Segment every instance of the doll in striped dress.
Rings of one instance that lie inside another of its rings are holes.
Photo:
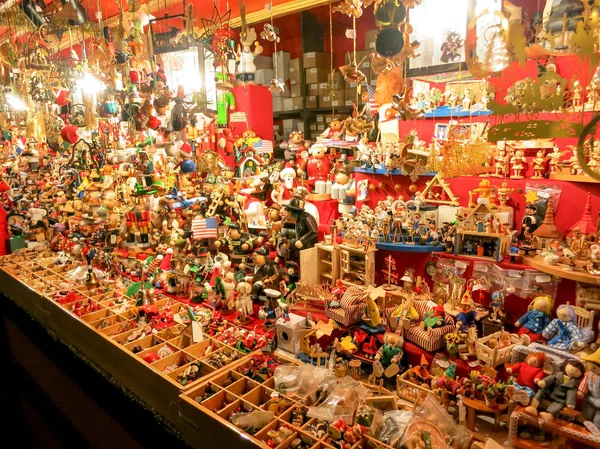
[[[563,350],[581,350],[585,345],[582,334],[576,324],[576,314],[572,307],[568,305],[560,305],[556,311],[557,317],[543,330],[542,334],[548,341],[548,346]]]

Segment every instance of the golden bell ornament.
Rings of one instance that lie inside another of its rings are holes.
[[[511,61],[511,53],[509,52],[507,43],[504,37],[504,34],[500,28],[493,32],[492,38],[488,44],[483,60],[482,68],[490,72],[496,73],[500,72],[508,67]]]
[[[96,286],[100,284],[93,270],[94,269],[90,267],[89,269],[88,267],[88,272],[86,278],[86,285]]]

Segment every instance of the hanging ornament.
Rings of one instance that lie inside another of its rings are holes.
[[[269,90],[273,93],[284,93],[285,91],[285,84],[281,81],[279,79],[273,78],[270,82]]]
[[[508,48],[508,40],[509,24],[507,19],[501,12],[486,10],[470,21],[468,28],[465,41],[465,54],[467,66],[472,75],[478,78],[485,78],[491,76],[497,75],[503,70],[507,68],[511,61],[512,56]],[[488,28],[484,34],[489,36],[485,54],[482,58],[477,55],[477,25],[486,15],[492,15],[494,19],[497,23]]]
[[[270,42],[274,42],[279,43],[280,41],[278,28],[269,23],[265,23],[264,26],[263,30],[260,34],[261,38]]]
[[[339,67],[339,69],[343,76],[346,82],[351,83],[355,83],[359,86],[366,77],[366,75],[358,69],[358,68],[367,57],[366,55],[358,64],[355,60],[350,63]]]
[[[490,72],[495,73],[500,72],[508,67],[511,61],[511,55],[508,49],[504,31],[497,25],[492,32],[492,36],[490,41],[488,44],[482,63],[482,68]]]
[[[332,8],[333,12],[340,12],[350,17],[359,18],[362,16],[363,9],[362,11],[363,2],[360,0],[344,0],[338,5]]]

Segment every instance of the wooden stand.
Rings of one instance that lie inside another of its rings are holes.
[[[475,419],[477,414],[489,414],[494,415],[494,431],[498,433],[500,425],[502,413],[508,408],[508,403],[497,406],[493,408],[489,407],[484,401],[476,399],[463,398],[463,402],[467,410],[467,428],[472,431],[474,431],[475,425]]]

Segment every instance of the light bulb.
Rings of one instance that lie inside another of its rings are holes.
[[[77,80],[77,86],[86,94],[95,94],[104,90],[106,86],[104,83],[94,77],[90,73],[86,73],[83,77]]]
[[[493,35],[487,47],[483,60],[483,66],[485,70],[492,72],[499,72],[505,69],[509,66],[511,59],[511,55],[507,47],[507,44],[503,36],[502,31],[498,30]]]
[[[29,109],[25,101],[16,95],[12,94],[7,94],[5,98],[6,98],[7,102],[12,109],[15,110],[20,111]]]

